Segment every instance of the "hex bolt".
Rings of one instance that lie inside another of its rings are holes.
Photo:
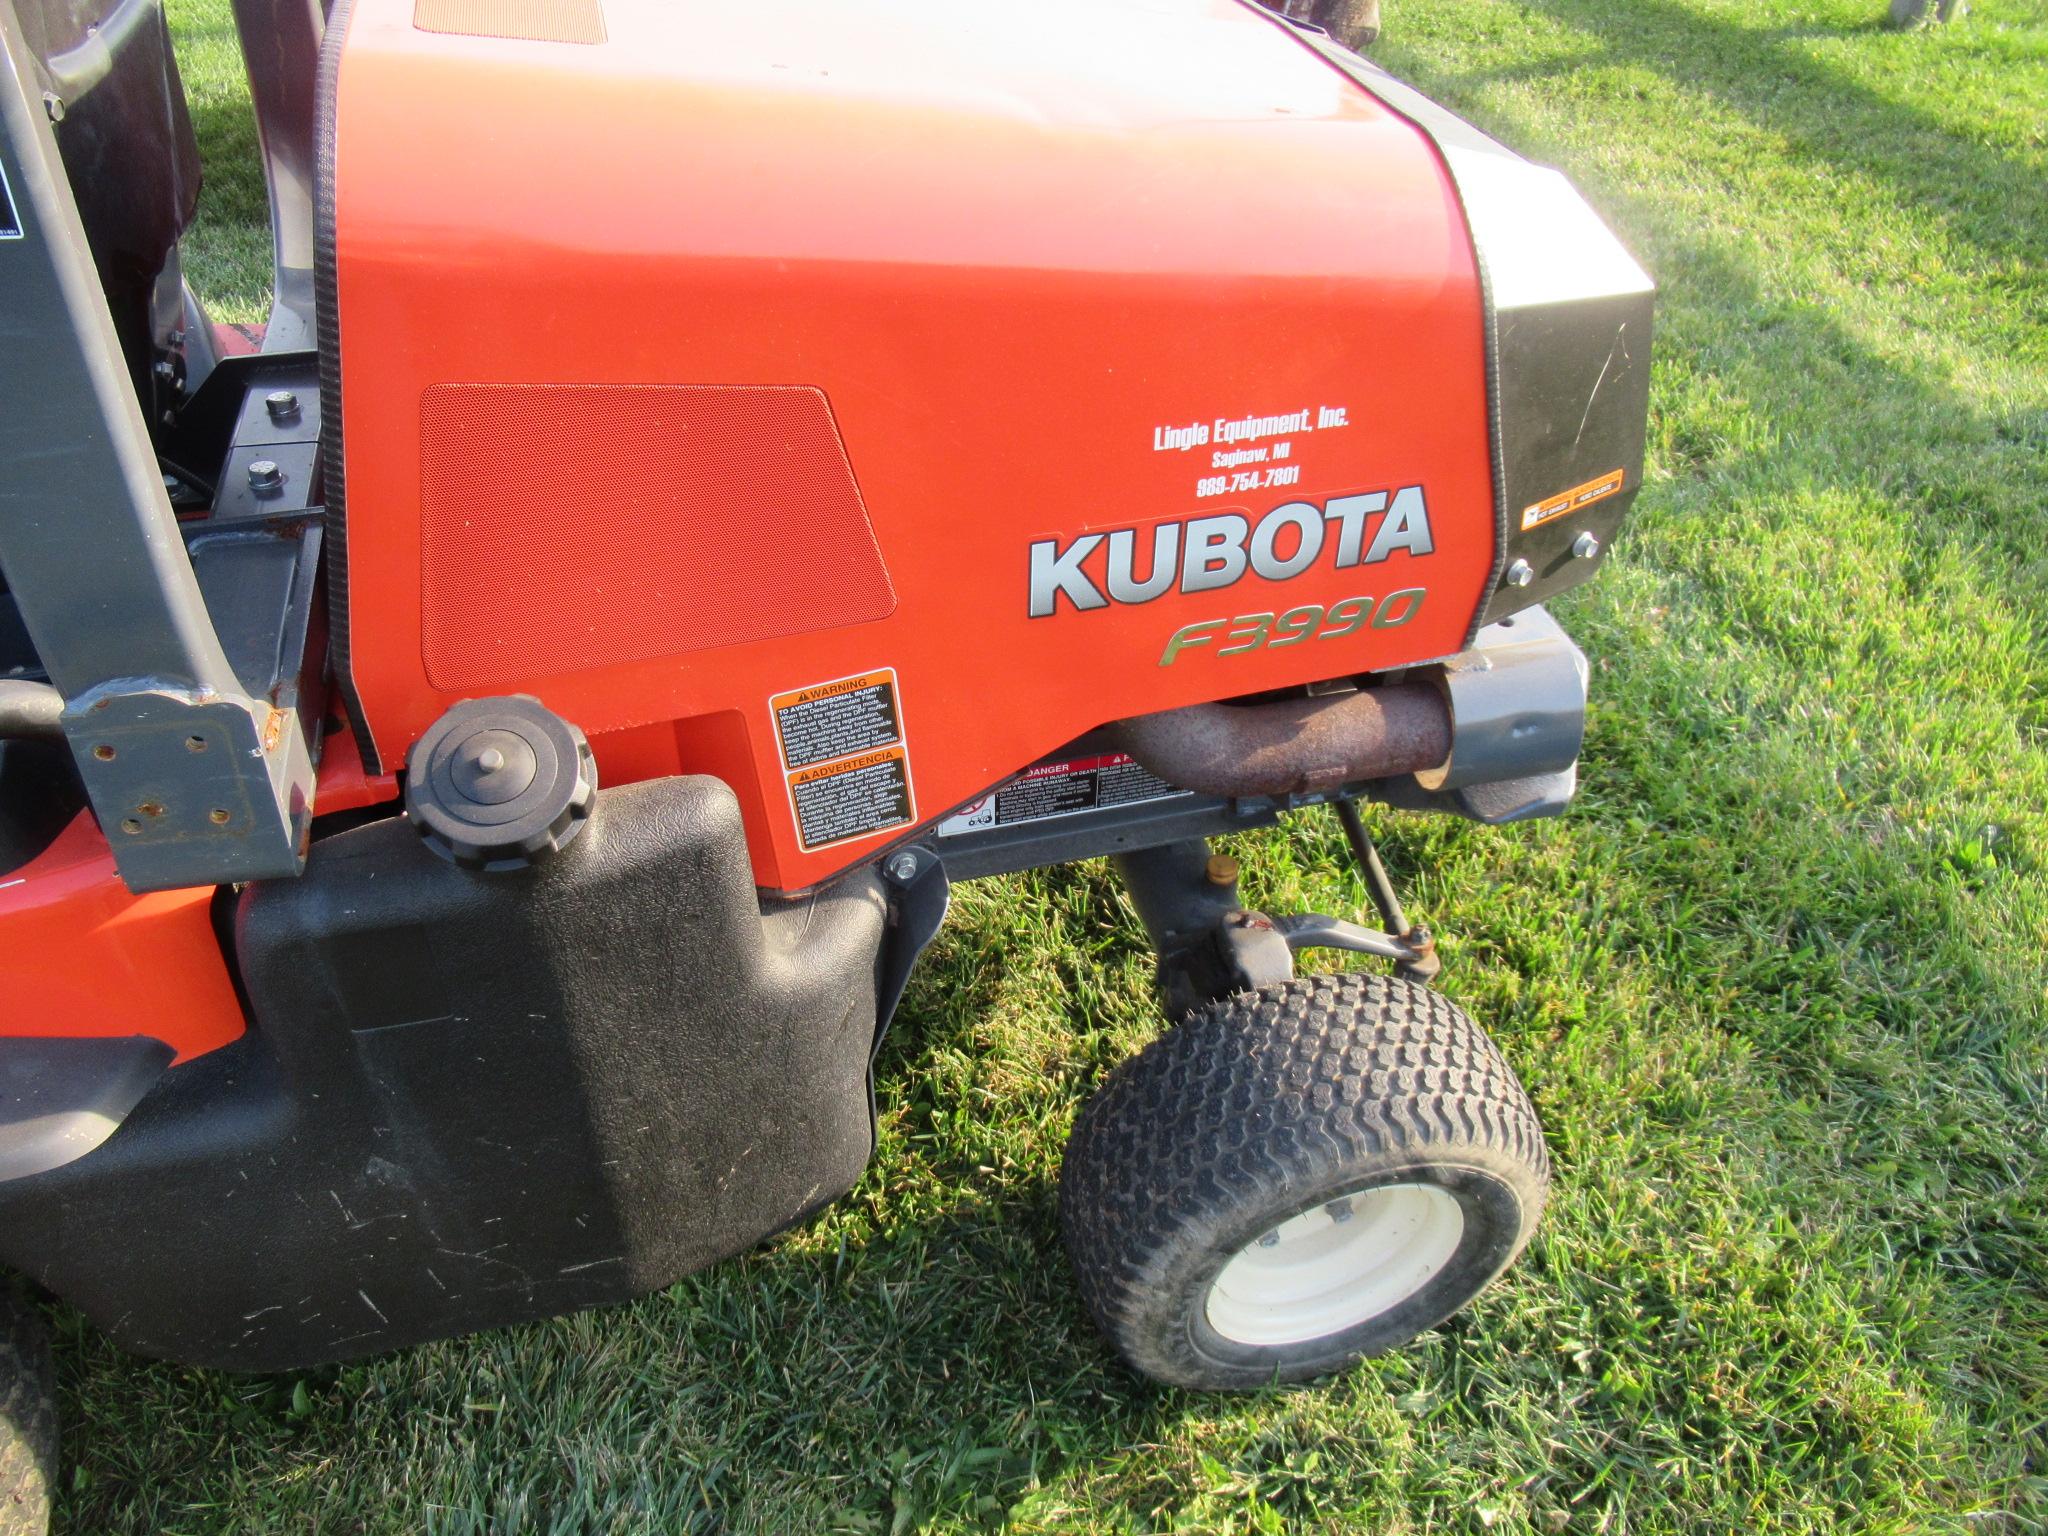
[[[296,419],[300,413],[300,403],[297,394],[290,390],[281,389],[269,392],[265,398],[265,407],[271,422],[280,424]]]
[[[1601,545],[1597,537],[1589,531],[1582,531],[1577,537],[1571,547],[1571,552],[1574,558],[1585,560],[1594,558],[1600,551]]]
[[[891,879],[901,883],[907,883],[917,874],[919,867],[919,860],[916,854],[907,850],[890,857],[885,867],[885,872]]]
[[[1515,588],[1524,588],[1531,584],[1535,575],[1534,569],[1526,559],[1517,558],[1509,566],[1504,577],[1504,585]]]
[[[1258,1246],[1265,1248],[1275,1247],[1279,1243],[1280,1237],[1279,1230],[1275,1229],[1267,1232],[1258,1239]]]
[[[278,494],[282,490],[284,479],[281,469],[275,461],[268,459],[256,459],[248,465],[248,482],[252,490],[260,496],[270,496]]]
[[[1351,1199],[1346,1197],[1326,1203],[1324,1210],[1333,1223],[1340,1224],[1350,1220],[1353,1214]]]
[[[1209,883],[1222,887],[1229,887],[1237,882],[1240,872],[1240,865],[1237,859],[1226,854],[1217,853],[1210,856],[1205,866],[1205,876]]]

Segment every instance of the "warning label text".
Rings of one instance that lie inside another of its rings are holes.
[[[916,815],[894,669],[883,669],[774,695],[770,700],[778,747],[801,844],[809,850],[911,823]]]

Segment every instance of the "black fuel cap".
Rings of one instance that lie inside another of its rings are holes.
[[[409,755],[405,801],[408,814],[428,847],[462,867],[493,873],[525,868],[561,850],[577,835],[590,814],[596,787],[595,761],[584,734],[528,695],[462,701],[450,709],[415,743]]]

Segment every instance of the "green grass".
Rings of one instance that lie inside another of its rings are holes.
[[[1388,858],[1446,947],[1445,986],[1498,1034],[1546,1117],[1557,1170],[1547,1224],[1516,1270],[1468,1312],[1403,1352],[1319,1389],[1239,1400],[1150,1389],[1112,1364],[1071,1295],[1053,1216],[1057,1160],[1074,1107],[1103,1072],[1155,1031],[1139,927],[1100,864],[964,888],[881,1062],[882,1149],[859,1189],[815,1224],[641,1304],[444,1344],[308,1377],[250,1381],[129,1361],[74,1318],[62,1338],[74,1531],[754,1532],[758,1531],[2005,1532],[2048,1530],[2048,677],[2048,14],[2042,0],[1980,0],[1966,23],[1914,36],[1879,29],[1884,0],[1396,0],[1381,57],[1433,93],[1580,180],[1662,282],[1649,482],[1611,566],[1560,609],[1595,662],[1596,700],[1579,804],[1564,821],[1511,831],[1383,817]],[[266,274],[260,188],[221,0],[173,0],[211,176],[193,265],[223,314],[255,319]],[[1274,908],[1363,906],[1330,826],[1308,818],[1238,845],[1254,899]]]

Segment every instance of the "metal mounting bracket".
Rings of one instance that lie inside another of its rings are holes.
[[[227,658],[194,574],[119,347],[12,0],[0,0],[0,165],[11,211],[0,241],[0,348],[17,363],[0,375],[0,565],[49,677],[67,699],[63,722],[87,790],[129,888],[146,891],[298,874],[311,810],[314,759],[297,713],[250,695]]]

